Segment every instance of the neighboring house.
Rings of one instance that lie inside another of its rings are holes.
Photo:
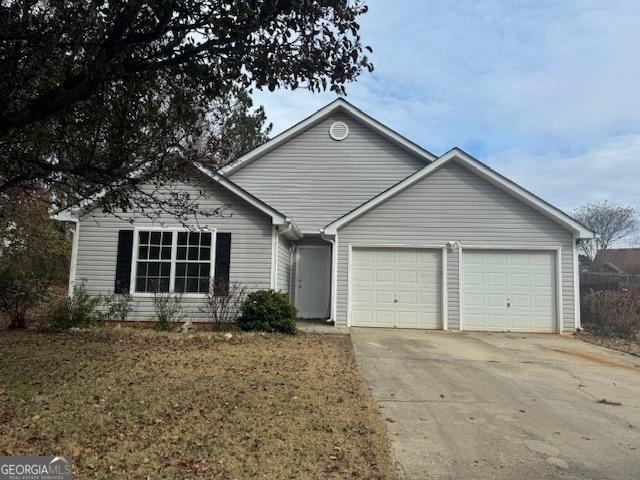
[[[597,270],[600,271],[624,274],[640,274],[640,248],[624,248],[620,249],[608,249],[599,251],[595,259],[594,264]]]
[[[185,313],[195,321],[203,319],[202,296],[211,278],[229,279],[256,289],[271,288],[288,292],[302,317],[330,319],[337,325],[466,330],[541,332],[574,331],[579,325],[577,242],[594,237],[591,230],[457,148],[437,158],[340,98],[290,129],[214,173],[200,167],[191,184],[179,186],[193,192],[204,191],[210,208],[228,205],[227,216],[200,220],[197,232],[188,233],[176,220],[166,215],[156,223],[135,214],[122,219],[87,210],[76,218],[65,212],[60,218],[77,220],[70,282],[84,281],[92,294],[130,291],[137,301],[132,319],[153,319],[151,284],[168,291],[184,292]]]

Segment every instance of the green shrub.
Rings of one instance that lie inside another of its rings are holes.
[[[84,283],[74,288],[72,297],[61,298],[52,303],[46,318],[48,327],[56,331],[63,331],[72,328],[87,328],[100,326],[104,317],[96,310],[102,299],[100,296],[94,296],[87,293]]]
[[[278,332],[288,334],[295,334],[296,330],[296,322],[297,310],[291,303],[287,294],[270,290],[260,290],[252,292],[248,295],[242,307],[242,315],[238,321],[240,329],[247,331],[255,331]]]
[[[586,328],[598,334],[616,336],[626,338],[633,338],[640,335],[640,296],[629,292],[609,291],[599,291],[586,294],[581,300],[582,308],[582,322]]]

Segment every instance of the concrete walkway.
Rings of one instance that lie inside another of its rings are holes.
[[[460,333],[364,329],[353,328],[352,337],[357,357],[387,423],[396,467],[406,479],[543,479],[547,478],[633,480],[640,478],[640,358],[585,343],[568,336],[520,334]]]

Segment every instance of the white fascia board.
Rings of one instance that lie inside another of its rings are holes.
[[[436,160],[436,156],[420,147],[366,114],[342,98],[339,98],[324,107],[302,121],[263,144],[221,168],[219,172],[225,176],[233,173],[252,161],[283,144],[303,131],[318,123],[338,110],[343,110],[384,137],[420,158],[427,163]]]
[[[427,166],[340,218],[323,228],[327,235],[335,235],[337,230],[388,199],[426,177],[446,164],[451,161],[459,161],[472,171],[496,186],[507,192],[576,234],[578,238],[585,239],[593,238],[594,233],[571,217],[547,203],[518,185],[499,174],[458,148],[454,148]]]

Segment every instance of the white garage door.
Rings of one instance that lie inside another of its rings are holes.
[[[463,250],[462,301],[463,330],[490,331],[556,332],[555,268],[555,252],[539,251]]]
[[[351,300],[351,326],[360,326],[441,329],[442,257],[440,250],[387,248],[359,248],[352,251]]]

